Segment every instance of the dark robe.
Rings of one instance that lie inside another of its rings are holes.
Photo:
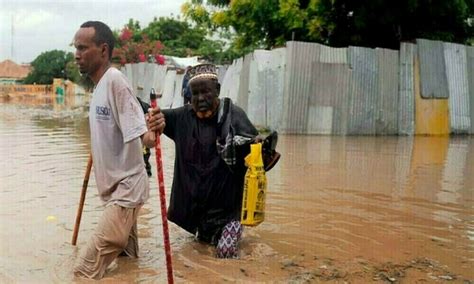
[[[222,151],[218,151],[217,141],[225,141],[230,128],[232,135],[254,138],[258,133],[243,110],[232,103],[229,99],[221,100],[219,115],[209,119],[198,119],[190,104],[176,109],[162,110],[165,116],[166,126],[163,133],[175,142],[175,159],[173,183],[168,214],[168,219],[192,234],[196,232],[213,235],[231,220],[240,220],[240,214],[242,201],[243,183],[246,168],[244,164],[244,158],[249,152],[249,142],[243,145],[232,147],[236,162],[232,165],[227,164],[222,157]]]

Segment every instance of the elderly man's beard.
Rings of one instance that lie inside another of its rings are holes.
[[[215,113],[219,104],[219,100],[217,99],[213,101],[211,109],[204,111],[196,111],[196,114],[199,119],[207,119],[213,117],[213,116]]]
[[[197,117],[201,119],[206,119],[212,117],[213,113],[211,110],[207,110],[209,111],[200,112],[202,111],[196,112]]]

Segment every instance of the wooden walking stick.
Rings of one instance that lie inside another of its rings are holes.
[[[167,217],[167,212],[166,203],[164,182],[162,160],[161,149],[161,145],[159,133],[156,133],[156,140],[155,149],[157,169],[158,175],[159,192],[161,212],[162,219],[163,235],[165,251],[166,259],[167,271],[168,283],[172,284],[174,282],[173,279],[172,264],[170,243],[169,236]],[[151,107],[154,108],[157,106],[156,97],[157,99],[156,93],[152,87],[150,94],[150,99]]]
[[[80,198],[78,210],[77,211],[75,225],[73,233],[72,241],[72,245],[76,245],[78,234],[80,224],[82,215],[83,208],[84,206],[86,193],[91,170],[93,162],[92,158],[92,154],[90,154],[89,157],[85,175],[83,182],[83,184]]]

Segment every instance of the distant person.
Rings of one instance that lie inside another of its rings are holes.
[[[192,103],[191,102],[191,93],[190,89],[188,85],[189,79],[189,75],[188,71],[190,70],[191,66],[189,66],[185,69],[184,74],[184,76],[182,86],[182,91],[183,103],[184,105]]]
[[[173,183],[168,214],[168,219],[192,234],[197,234],[197,240],[216,246],[216,255],[221,258],[234,258],[238,256],[238,245],[242,232],[242,226],[240,222],[244,176],[247,168],[244,163],[244,158],[250,151],[250,143],[262,140],[255,128],[241,108],[233,104],[229,98],[218,99],[220,86],[217,80],[216,66],[209,64],[201,64],[188,69],[189,85],[192,94],[191,103],[180,108],[163,110],[166,123],[163,133],[175,142],[175,157]],[[276,144],[276,133],[272,133],[264,143],[267,152],[272,154],[265,167],[268,171],[278,160],[279,154],[274,151]],[[151,117],[148,121],[151,127],[162,117],[154,115],[155,110],[150,110]],[[156,113],[161,114],[157,108]]]
[[[55,91],[56,97],[56,103],[61,105],[64,104],[64,88],[62,86],[63,84],[61,80],[61,85],[59,85],[57,86]]]
[[[159,113],[159,107],[156,115],[157,121],[152,129],[147,129],[144,114],[126,78],[121,72],[111,65],[110,61],[115,42],[113,33],[108,26],[101,22],[95,21],[88,21],[81,25],[74,38],[75,54],[75,59],[82,74],[86,74],[91,79],[95,86],[90,104],[89,117],[91,136],[91,148],[94,166],[94,172],[99,196],[105,206],[103,214],[94,233],[86,246],[82,250],[79,258],[73,270],[75,275],[95,279],[101,279],[104,275],[108,266],[122,253],[134,258],[138,257],[137,217],[140,209],[149,196],[149,182],[143,162],[142,146],[153,147],[156,141],[155,131],[161,133],[164,127],[163,115]]]

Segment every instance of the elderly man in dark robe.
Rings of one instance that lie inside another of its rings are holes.
[[[191,104],[175,109],[163,110],[166,125],[163,133],[175,142],[175,157],[174,174],[168,215],[168,219],[192,234],[196,234],[198,240],[216,246],[217,257],[232,258],[239,256],[237,246],[242,234],[242,227],[240,221],[244,177],[246,169],[243,158],[250,152],[250,144],[260,139],[257,129],[252,125],[245,112],[228,98],[219,98],[220,85],[217,79],[216,66],[209,64],[196,65],[189,70],[189,85],[192,94]],[[148,121],[151,128],[154,122],[154,110],[151,111]]]

